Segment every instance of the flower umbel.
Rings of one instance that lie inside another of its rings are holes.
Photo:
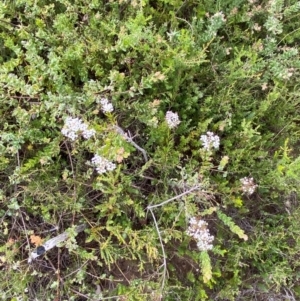
[[[178,114],[171,111],[167,111],[165,118],[168,126],[171,129],[177,127],[180,123],[179,117]]]
[[[211,250],[213,247],[212,243],[214,239],[214,236],[210,235],[209,231],[207,228],[208,224],[205,221],[195,217],[191,217],[189,222],[189,226],[186,233],[190,236],[196,240],[198,249],[201,251],[204,251]]]
[[[211,17],[214,18],[218,18],[222,20],[222,22],[226,22],[226,19],[224,13],[221,11],[216,13]]]
[[[92,165],[94,165],[96,170],[98,174],[102,174],[108,171],[111,171],[115,169],[116,167],[116,165],[108,160],[96,154],[91,160]]]
[[[103,112],[104,113],[109,113],[113,112],[114,109],[112,103],[106,98],[101,98],[101,99],[97,101],[101,105],[101,109]]]
[[[242,187],[241,188],[243,192],[249,195],[253,194],[258,185],[255,184],[253,178],[245,177],[239,180],[241,181]]]
[[[65,124],[61,131],[63,135],[69,138],[73,141],[76,140],[81,134],[85,139],[89,139],[97,132],[93,129],[88,129],[88,125],[78,118],[67,117],[65,121]]]
[[[201,140],[203,144],[203,148],[206,150],[210,150],[212,148],[218,149],[220,144],[220,139],[218,135],[216,135],[212,132],[209,131],[205,134],[207,135],[201,135],[200,140]]]

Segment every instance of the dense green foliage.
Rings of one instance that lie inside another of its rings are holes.
[[[5,0],[0,2],[0,227],[0,296],[1,300],[153,300],[268,300],[300,300],[300,208],[298,202],[300,168],[299,143],[299,53],[297,47],[300,38],[299,21],[300,5],[298,1],[192,0],[123,0],[115,1],[93,0]],[[203,218],[214,238],[212,250],[199,250],[187,231],[191,217]],[[77,137],[74,141],[62,133],[67,117],[80,118],[96,133],[91,138]],[[32,249],[70,228],[70,239],[29,264],[27,260]],[[117,165],[116,169],[98,174],[91,161],[96,153]],[[220,137],[220,147],[206,149],[200,137],[210,131]],[[171,129],[165,117],[168,110],[179,114],[180,124]],[[113,104],[113,112],[104,112],[99,101],[105,98]],[[87,229],[77,235],[71,228],[85,222]],[[240,181],[249,178],[253,193]]]

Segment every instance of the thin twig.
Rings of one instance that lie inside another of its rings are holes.
[[[164,268],[163,273],[163,277],[161,289],[161,292],[163,292],[167,270],[166,260],[166,256],[162,239],[158,226],[155,215],[154,214],[151,208],[148,208],[150,211],[153,218],[153,219],[160,242],[163,255],[163,266]]]
[[[88,300],[90,299],[90,297],[79,292],[74,289],[71,288],[69,289],[78,295]]]
[[[288,299],[288,300],[295,301],[296,301],[296,300],[292,291],[288,288],[283,288],[283,290],[284,290],[286,294],[285,297],[289,298]]]
[[[26,226],[23,218],[22,212],[19,208],[19,213],[21,218],[25,233],[28,246],[28,247],[30,251],[30,243],[28,238]],[[17,164],[20,169],[20,161],[19,152],[18,150],[16,154],[17,160]],[[18,189],[17,184],[15,184],[14,187],[15,193],[17,193]],[[23,195],[24,197],[25,199],[25,195]]]
[[[157,221],[152,209],[163,206],[164,205],[172,201],[180,198],[200,188],[198,185],[193,187],[187,191],[184,192],[161,203],[160,204],[150,205],[147,208],[151,213],[154,223],[160,242],[161,247],[163,256],[163,265],[162,265],[164,268],[163,273],[163,277],[161,289],[161,292],[163,292],[166,277],[167,269],[166,256],[162,239],[161,234],[158,227]]]
[[[13,27],[17,27],[18,25],[12,23],[2,19],[0,19],[0,22],[4,23]]]
[[[87,261],[83,263],[79,268],[74,271],[73,271],[70,273],[64,276],[63,279],[64,280],[68,277],[76,273],[82,269],[88,262],[89,261]]]
[[[50,259],[46,256],[45,256],[47,260],[50,264],[55,273],[56,273],[56,269],[54,265]],[[59,286],[59,283],[58,284]]]
[[[121,298],[126,296],[122,295],[119,295],[121,296],[115,296],[100,298],[100,300],[98,301],[113,299],[115,298],[119,300],[123,300]]]
[[[27,233],[26,234],[27,231],[25,223],[23,217],[22,212],[19,208],[19,213],[21,217],[22,222],[24,229],[26,237],[29,250],[30,250],[30,244]]]
[[[148,159],[146,151],[134,142],[132,138],[127,135],[123,129],[116,125],[115,127],[114,125],[114,127],[119,134],[123,137],[138,150],[142,153],[146,162],[148,161]]]
[[[57,272],[56,270],[57,276],[57,284],[58,282],[56,296],[57,300],[58,300],[62,299],[59,297],[61,297],[60,290],[60,284],[61,280],[60,273],[60,253],[61,251],[58,247],[57,252],[58,252],[57,267]]]
[[[119,267],[117,263],[116,264],[116,265],[118,269],[122,275],[126,280],[128,283],[129,285],[130,283],[130,282],[128,278],[126,276],[122,271],[120,267]]]
[[[74,166],[73,167],[72,157],[67,143],[65,140],[65,145],[67,149],[69,158],[72,171],[72,173],[73,179],[75,183],[75,179],[76,181]],[[75,204],[76,200],[76,196],[77,194],[76,190],[76,186],[74,182],[74,190],[73,194],[74,202]],[[73,216],[72,221],[73,225],[75,221],[75,211],[73,211]]]
[[[194,34],[193,27],[192,26],[188,21],[184,19],[179,17],[175,17],[175,18],[184,22],[188,24],[191,30],[192,34],[193,37]]]
[[[39,232],[40,234],[45,233],[56,231],[60,230],[59,229],[59,228],[60,227],[56,226],[52,229]]]
[[[17,158],[17,164],[19,168],[20,166],[20,161],[19,152],[18,150],[16,154]]]
[[[113,299],[122,300],[120,299],[124,296],[122,295],[118,295],[120,296],[103,297],[105,298],[99,297],[99,300],[98,301]],[[90,300],[90,297],[79,292],[74,289],[70,288],[70,290],[82,297],[88,299],[86,300]]]
[[[188,194],[189,194],[194,191],[199,189],[201,187],[199,186],[195,186],[191,188],[191,189],[180,194],[167,200],[162,202],[162,203],[157,204],[148,206],[147,209],[150,210],[154,208],[160,207],[172,201],[180,198]]]

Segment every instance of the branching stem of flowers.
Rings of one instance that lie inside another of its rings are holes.
[[[148,161],[148,159],[146,151],[134,142],[132,138],[127,135],[123,129],[118,126],[115,126],[116,131],[122,136],[131,144],[138,150],[142,153],[146,162]]]

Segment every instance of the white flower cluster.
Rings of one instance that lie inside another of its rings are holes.
[[[224,13],[221,11],[216,13],[211,17],[214,18],[219,18],[223,21],[221,22],[226,22],[226,19]]]
[[[81,134],[85,139],[89,139],[97,132],[93,129],[88,129],[88,125],[84,123],[81,119],[77,118],[67,117],[65,121],[64,127],[62,128],[61,133],[68,138],[69,138],[73,141],[76,140]]]
[[[165,118],[168,126],[171,129],[177,127],[180,123],[179,117],[178,114],[171,111],[167,111]]]
[[[219,136],[216,135],[212,132],[207,131],[206,135],[201,135],[200,140],[202,141],[204,149],[206,150],[210,150],[212,147],[216,149],[218,149],[220,144],[220,140]]]
[[[96,101],[101,104],[101,109],[103,112],[104,113],[109,113],[113,112],[114,109],[112,103],[106,98],[101,98],[101,99]]]
[[[211,250],[213,247],[212,243],[214,239],[214,236],[210,235],[208,228],[207,230],[208,223],[203,220],[199,219],[195,217],[191,217],[189,223],[189,227],[186,233],[195,239],[197,243],[197,246],[200,251],[204,251]]]
[[[257,188],[257,186],[254,182],[253,178],[243,177],[245,178],[240,179],[240,181],[242,185],[241,190],[242,188],[243,192],[250,195],[254,193],[256,188]]]
[[[96,170],[99,173],[97,174],[102,174],[108,171],[111,171],[115,169],[116,167],[116,165],[108,160],[96,154],[91,160],[92,164],[94,165]]]

